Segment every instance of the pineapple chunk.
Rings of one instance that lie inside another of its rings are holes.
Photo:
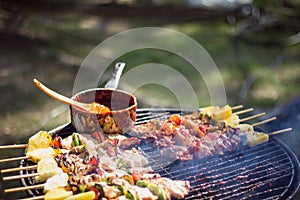
[[[46,193],[44,197],[45,200],[64,200],[69,197],[73,195],[72,191],[67,191],[66,189],[62,188],[57,188],[53,189]]]
[[[253,126],[248,124],[239,124],[235,126],[235,128],[239,128],[240,130],[240,132],[254,132]]]
[[[38,149],[42,148],[46,148],[51,147],[52,143],[52,136],[45,131],[40,131],[34,135],[33,136],[29,138],[28,145],[26,152],[29,152]]]
[[[268,141],[269,139],[269,135],[265,133],[261,132],[254,132],[252,133],[248,133],[247,136],[248,144],[250,147],[258,145]]]
[[[48,148],[44,148],[38,149],[31,151],[30,151],[26,153],[26,157],[28,157],[28,159],[36,163],[37,163],[44,158],[53,157],[56,155],[56,151],[53,148],[49,147]]]
[[[221,109],[217,106],[206,106],[208,107],[203,107],[199,109],[201,113],[205,115],[206,114],[209,116],[213,116],[211,115],[219,110]]]
[[[37,172],[41,174],[37,176],[36,175],[35,180],[38,182],[44,182],[49,178],[57,174],[62,173],[63,173],[62,169],[58,167],[58,165],[56,161],[55,161],[53,157],[49,157],[47,158],[42,158],[38,163],[37,168]]]
[[[64,173],[59,173],[52,177],[47,180],[44,187],[44,192],[47,192],[59,187],[66,187],[68,184],[68,178],[69,178],[68,174]]]
[[[81,193],[71,196],[65,199],[68,200],[94,200],[95,198],[95,192],[93,191],[89,191],[87,192]]]
[[[236,127],[238,124],[239,126],[239,122],[240,120],[238,116],[238,115],[232,114],[232,115],[224,120],[226,128],[227,126]]]
[[[230,106],[229,105],[225,105],[225,106],[218,110],[212,114],[213,119],[218,120],[224,120],[231,116],[232,114],[232,110]]]

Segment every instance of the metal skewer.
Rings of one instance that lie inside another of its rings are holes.
[[[170,113],[168,112],[164,112],[166,113],[162,113],[151,115],[152,114],[148,115],[150,114],[146,115],[148,116],[140,117],[139,120],[135,121],[138,123],[142,121],[143,121],[156,118],[162,117],[167,115],[168,114]]]

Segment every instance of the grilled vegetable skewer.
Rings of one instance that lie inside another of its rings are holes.
[[[227,106],[222,109],[222,114],[216,112],[214,113],[210,112],[212,109],[196,112],[189,115],[181,116],[177,114],[172,115],[166,120],[154,120],[150,121],[146,124],[136,126],[131,130],[132,136],[140,137],[146,140],[150,138],[154,138],[156,147],[161,148],[160,153],[163,158],[169,158],[172,162],[178,159],[183,160],[189,160],[195,157],[199,158],[219,154],[224,154],[225,151],[231,151],[235,150],[242,145],[255,146],[268,141],[269,139],[269,135],[265,133],[255,131],[251,125],[247,124],[234,123],[230,122],[232,116],[237,116],[232,114],[230,108]],[[266,114],[264,112],[256,115],[239,120],[240,121],[246,121]],[[222,118],[219,116],[228,117],[224,120],[215,120]],[[261,124],[271,121],[272,119],[263,121]],[[233,126],[227,125],[229,124],[233,124]]]
[[[170,199],[173,194],[182,198],[189,193],[189,183],[186,181],[174,181],[170,179],[163,179],[157,174],[153,174],[146,172],[140,172],[132,174],[128,174],[127,169],[113,170],[106,171],[101,167],[104,163],[100,163],[97,157],[97,153],[92,150],[97,149],[97,145],[92,144],[84,137],[76,133],[64,139],[56,136],[50,138],[47,132],[41,131],[30,138],[26,155],[27,159],[37,163],[37,173],[32,174],[6,177],[5,181],[13,180],[23,178],[35,177],[36,182],[40,182],[45,183],[35,186],[38,188],[44,188],[45,194],[44,198],[47,200],[60,199],[69,199],[69,200],[81,198],[86,199],[94,199],[100,193],[96,192],[96,186],[102,188],[101,197],[112,198],[116,198],[124,196],[128,199],[144,199],[143,195],[148,194],[149,199]],[[106,144],[102,143],[100,144],[102,148],[109,148],[109,144],[115,143],[116,144],[123,145],[122,148],[129,148],[134,140],[124,139],[116,143],[111,136],[108,140],[105,140]],[[151,188],[142,188],[135,184],[137,180],[143,180],[152,184]],[[172,187],[179,187],[180,193],[174,191],[165,186],[158,186],[166,181],[171,183]],[[8,193],[34,188],[28,187],[9,189],[4,192]],[[162,197],[153,186],[156,185],[164,195]],[[119,185],[120,181],[127,184]],[[157,183],[150,183],[155,180]]]
[[[226,105],[222,107],[221,108],[217,106],[210,106],[202,108],[199,109],[201,114],[203,115],[207,115],[217,122],[224,122],[226,126],[230,126],[233,127],[239,124],[239,123],[247,121],[265,115],[265,113],[261,113],[256,115],[251,116],[241,119],[240,119],[238,115],[253,111],[255,109],[251,108],[250,108],[243,110],[238,111],[233,113],[233,108],[228,105]]]

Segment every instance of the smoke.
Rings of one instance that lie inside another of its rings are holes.
[[[300,96],[293,101],[286,105],[284,105],[274,109],[271,113],[276,116],[277,120],[271,122],[266,124],[264,127],[265,130],[274,131],[283,129],[291,127],[293,130],[290,132],[283,133],[276,136],[289,146],[300,160],[300,150],[299,146],[300,136]]]

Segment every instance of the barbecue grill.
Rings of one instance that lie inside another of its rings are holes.
[[[231,152],[227,152],[223,155],[219,155],[186,161],[177,161],[170,163],[164,163],[167,161],[161,160],[158,149],[153,147],[151,143],[143,142],[138,146],[149,160],[151,167],[163,176],[173,179],[182,180],[190,180],[191,188],[189,195],[185,199],[285,199],[292,199],[299,188],[300,179],[299,166],[299,161],[289,147],[288,147],[274,136],[271,136],[269,142],[253,147],[243,147]],[[136,124],[144,123],[151,119],[159,118],[160,119],[166,119],[171,115],[176,113],[181,114],[187,114],[190,112],[177,109],[138,109]],[[71,124],[67,124],[50,131],[51,134],[57,134],[63,137],[70,136],[75,130]],[[34,177],[21,179],[22,186],[30,186],[34,184]],[[26,190],[30,196],[38,196],[43,194],[41,189]],[[35,173],[34,169],[20,170],[20,175],[25,175]],[[29,166],[33,164],[26,160],[22,160],[19,165],[22,167]],[[130,136],[130,131],[126,134]]]

